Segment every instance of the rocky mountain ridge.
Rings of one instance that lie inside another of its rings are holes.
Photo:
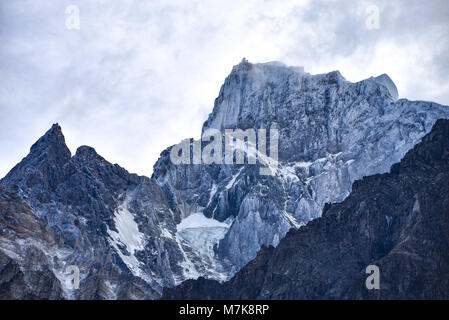
[[[428,102],[399,100],[396,87],[388,76],[384,75],[354,83],[345,80],[338,71],[320,75],[311,75],[298,68],[287,67],[280,63],[252,64],[243,60],[226,79],[215,102],[214,108],[201,130],[216,129],[222,132],[227,129],[277,129],[279,133],[279,165],[274,176],[260,176],[258,165],[175,165],[169,160],[170,148],[164,151],[154,168],[153,178],[165,191],[173,209],[178,207],[182,218],[198,212],[220,221],[233,220],[228,232],[217,244],[217,255],[231,275],[255,256],[261,246],[277,245],[290,228],[296,228],[321,215],[325,203],[342,201],[349,193],[354,181],[368,175],[387,172],[392,164],[396,163],[429,131],[436,120],[449,117],[449,108]]]
[[[225,80],[214,107],[202,129],[277,129],[279,133],[279,165],[272,177],[259,175],[259,165],[174,165],[169,158],[171,147],[162,152],[151,179],[129,173],[117,164],[111,164],[87,146],[80,146],[73,157],[67,147],[60,127],[56,124],[30,148],[30,153],[0,181],[0,275],[0,298],[151,299],[160,297],[163,288],[173,287],[188,279],[204,277],[221,281],[226,280],[255,257],[261,246],[276,246],[291,228],[297,228],[320,216],[325,203],[342,201],[350,192],[353,181],[368,175],[385,172],[422,138],[438,118],[449,118],[449,108],[433,103],[398,99],[397,91],[392,81],[385,75],[355,83],[347,82],[338,71],[320,75],[311,75],[298,68],[287,67],[279,63],[257,64],[242,61]],[[80,290],[74,290],[67,286],[67,266],[78,266],[81,274]]]
[[[343,202],[326,206],[323,215],[297,230],[292,229],[277,247],[263,247],[256,258],[239,271],[230,281],[221,284],[215,281],[203,279],[190,280],[173,289],[166,288],[163,298],[170,299],[449,299],[449,254],[449,120],[439,120],[431,132],[398,163],[393,165],[389,173],[366,177],[354,183],[352,192]],[[366,284],[368,266],[377,266],[379,270],[379,289],[367,289]]]

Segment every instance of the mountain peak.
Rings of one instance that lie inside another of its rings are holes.
[[[37,140],[38,141],[31,146],[30,153],[32,154],[44,152],[54,152],[61,153],[61,157],[62,157],[68,160],[71,156],[70,150],[68,148],[65,142],[65,139],[61,128],[58,123],[55,123],[42,137]]]
[[[49,180],[54,180],[62,173],[62,168],[71,158],[71,153],[66,144],[62,130],[58,123],[55,123],[46,133],[33,144],[28,155],[8,173],[1,183],[10,184],[14,184],[21,185],[25,183],[29,186],[39,182],[45,176],[50,175]],[[49,184],[53,185],[53,181]]]
[[[86,165],[87,164],[94,165],[101,162],[106,162],[106,160],[98,154],[94,148],[89,146],[84,145],[79,147],[78,148],[75,154],[73,159],[78,162],[80,162]]]
[[[92,156],[98,156],[98,154],[94,148],[89,146],[84,145],[77,148],[76,155],[79,156],[85,155]]]
[[[391,96],[394,100],[398,100],[399,96],[398,91],[396,86],[392,80],[388,75],[384,73],[384,74],[378,76],[370,79],[374,80],[377,84],[379,84],[387,89]]]

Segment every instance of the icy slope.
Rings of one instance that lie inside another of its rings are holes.
[[[438,118],[449,118],[449,108],[430,102],[397,100],[398,93],[395,85],[386,74],[354,83],[345,80],[338,71],[313,76],[300,69],[285,66],[279,63],[257,64],[241,61],[226,79],[215,102],[214,108],[203,127],[203,132],[212,127],[219,130],[232,129],[269,129],[274,128],[279,130],[279,165],[274,176],[261,176],[257,165],[175,165],[170,162],[169,154],[170,148],[163,152],[154,169],[153,177],[166,193],[172,208],[179,208],[182,218],[199,211],[222,222],[234,216],[233,222],[225,236],[220,242],[217,251],[221,261],[232,264],[230,275],[255,257],[261,245],[276,245],[291,227],[296,228],[319,216],[326,202],[341,202],[351,191],[352,182],[370,174],[387,172],[392,164],[399,161],[431,128]]]

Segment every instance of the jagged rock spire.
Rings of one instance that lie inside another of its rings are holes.
[[[71,158],[71,154],[65,142],[65,139],[60,126],[56,123],[35,143],[31,147],[30,152],[20,163],[13,168],[1,182],[5,185],[17,185],[23,187],[31,187],[35,185],[40,185],[41,190],[47,187],[54,187],[61,178],[63,174],[63,167]]]

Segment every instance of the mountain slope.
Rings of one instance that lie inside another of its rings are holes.
[[[262,248],[257,257],[236,274],[230,281],[222,284],[201,278],[195,281],[189,280],[176,289],[165,289],[164,298],[187,299],[449,299],[449,293],[449,184],[449,120],[439,120],[431,131],[413,150],[409,151],[401,162],[393,166],[390,173],[366,177],[354,183],[352,192],[342,203],[327,205],[321,218],[317,218],[298,230],[291,230],[277,247]],[[380,270],[380,290],[366,290],[365,281],[368,276],[365,272],[368,265],[377,265]]]
[[[255,257],[261,246],[277,245],[290,228],[296,228],[321,215],[325,203],[342,201],[349,193],[354,181],[368,175],[387,172],[392,164],[399,161],[431,128],[438,118],[449,118],[449,108],[430,102],[399,100],[396,87],[388,76],[384,75],[354,83],[345,80],[338,71],[320,75],[311,75],[298,68],[288,67],[280,63],[252,64],[243,60],[226,79],[215,102],[215,107],[201,130],[218,129],[223,133],[225,129],[277,129],[279,133],[279,164],[274,176],[263,176],[259,174],[259,165],[175,165],[170,160],[170,148],[164,151],[154,168],[153,178],[166,193],[172,209],[179,208],[182,219],[202,211],[205,216],[222,221],[232,221],[229,230],[217,246],[217,254],[229,276]]]
[[[176,285],[185,279],[180,265],[185,254],[181,243],[172,237],[180,220],[178,212],[170,210],[164,193],[152,180],[129,173],[117,165],[112,165],[97,154],[93,148],[82,145],[72,157],[65,143],[60,127],[56,123],[46,134],[33,145],[28,155],[0,182],[0,249],[3,253],[2,260],[6,269],[13,265],[18,266],[18,271],[30,293],[27,297],[54,298],[111,299],[118,298],[131,299],[158,298],[163,287]],[[71,265],[78,266],[81,276],[80,286],[84,290],[72,290],[65,285],[68,277],[67,268]],[[7,298],[22,294],[11,287],[6,280],[5,287],[0,287],[0,297]],[[46,274],[46,284],[41,283],[42,274]],[[47,288],[57,287],[53,292]]]
[[[311,76],[300,68],[287,67],[279,63],[253,64],[244,61],[234,68],[223,84],[213,110],[203,127],[203,131],[216,128],[222,133],[226,129],[277,129],[279,133],[279,166],[269,168],[275,173],[271,176],[260,175],[260,164],[229,165],[219,164],[174,165],[170,159],[171,147],[162,152],[151,179],[131,174],[116,164],[111,164],[87,146],[81,146],[73,156],[67,147],[60,127],[56,124],[32,146],[29,154],[0,181],[0,272],[8,279],[0,283],[0,297],[111,299],[150,299],[160,297],[163,288],[176,286],[187,279],[202,277],[222,281],[226,280],[255,257],[261,246],[277,245],[291,228],[297,228],[320,216],[325,203],[342,201],[350,192],[353,181],[370,174],[385,172],[424,136],[438,118],[449,118],[449,108],[434,103],[397,100],[397,90],[390,78],[385,75],[355,83],[347,82],[339,72]],[[67,266],[78,266],[81,274],[80,291],[67,288]]]

